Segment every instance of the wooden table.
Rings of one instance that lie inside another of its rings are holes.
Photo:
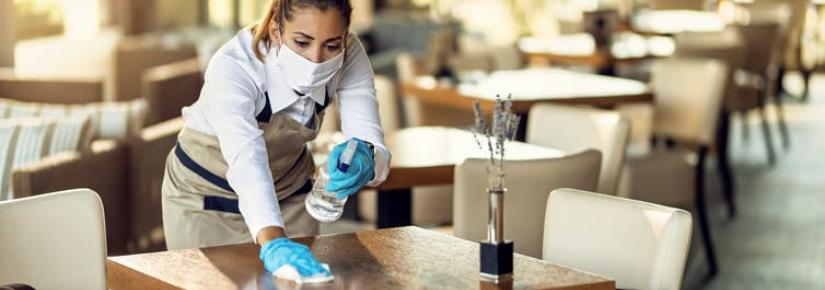
[[[514,278],[511,282],[498,285],[479,281],[479,247],[478,243],[414,227],[397,228],[336,235],[300,238],[294,240],[309,246],[321,262],[329,264],[336,279],[330,283],[305,286],[311,289],[571,289],[606,290],[615,288],[615,283],[610,279],[582,272],[518,254],[514,258]],[[252,243],[208,248],[180,250],[107,258],[107,286],[111,289],[292,289],[299,288],[295,283],[273,278],[272,273],[265,272],[258,258],[258,247]]]
[[[615,66],[622,63],[631,63],[669,56],[673,53],[673,41],[670,37],[658,36],[644,36],[629,32],[621,32],[613,34],[611,46],[607,47],[596,46],[595,40],[590,34],[584,33],[564,35],[549,37],[526,37],[519,40],[518,47],[521,54],[529,63],[544,62],[551,64],[572,65],[581,65],[595,68],[601,75],[615,75]]]
[[[635,32],[650,35],[671,35],[683,32],[709,32],[720,31],[724,29],[726,24],[723,18],[718,13],[705,11],[679,10],[654,10],[652,11],[643,11],[636,14],[631,18],[631,29]]]
[[[486,158],[486,152],[479,149],[471,132],[457,129],[442,127],[415,127],[400,130],[393,134],[386,137],[385,142],[389,150],[393,154],[390,174],[384,183],[378,187],[378,203],[377,226],[382,228],[411,225],[412,220],[411,197],[411,188],[415,186],[446,184],[453,183],[454,168],[466,158]],[[505,146],[507,160],[520,160],[561,157],[565,152],[545,147],[519,142],[507,142]]]
[[[534,104],[547,102],[554,103],[598,106],[599,107],[612,107],[622,103],[653,102],[653,95],[646,84],[635,80],[584,73],[552,68],[533,68],[519,70],[497,71],[487,75],[474,78],[469,78],[457,86],[438,83],[433,77],[427,76],[417,78],[413,81],[402,83],[402,88],[405,97],[411,97],[423,102],[468,110],[472,108],[474,102],[479,101],[484,109],[489,112],[495,104],[496,93],[505,96],[512,93],[513,101],[513,111],[524,116]]]

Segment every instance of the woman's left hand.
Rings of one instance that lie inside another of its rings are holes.
[[[336,192],[336,197],[340,199],[357,192],[371,180],[373,179],[375,165],[374,154],[365,141],[354,138],[358,143],[357,148],[354,153],[352,162],[346,172],[339,170],[338,165],[338,161],[342,153],[346,149],[347,142],[336,145],[330,153],[327,165],[329,176],[329,182],[326,187],[326,191]]]

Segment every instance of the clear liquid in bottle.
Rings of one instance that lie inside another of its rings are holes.
[[[321,165],[316,176],[312,190],[305,200],[305,205],[306,209],[311,216],[320,222],[333,222],[337,220],[342,216],[347,197],[339,200],[336,196],[336,192],[330,192],[326,190],[326,186],[329,180],[326,161],[325,163]]]

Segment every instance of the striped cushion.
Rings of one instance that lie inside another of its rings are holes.
[[[86,152],[90,150],[91,130],[90,116],[57,117],[37,117],[9,119],[0,121],[0,200],[13,198],[13,190],[10,185],[11,172],[17,168],[37,162],[44,158],[61,152],[72,151]]]
[[[0,122],[0,201],[10,199],[11,197],[9,189],[10,187],[10,170],[12,162],[12,158],[16,144],[17,128],[17,124],[6,122]]]
[[[85,152],[89,150],[92,137],[92,124],[90,115],[80,115],[61,118],[57,120],[52,133],[47,156],[55,155],[62,152],[73,151]]]
[[[4,119],[7,118],[8,113],[11,107],[13,102],[11,100],[7,99],[0,98],[0,119]]]
[[[34,117],[39,115],[41,105],[37,103],[33,103],[13,102],[8,117],[9,118]]]
[[[99,118],[98,137],[106,139],[126,140],[130,135],[137,134],[142,127],[146,112],[146,106],[143,98],[128,102],[108,103],[101,104],[99,111]]]
[[[38,118],[14,120],[18,123],[18,131],[17,142],[13,157],[12,168],[28,165],[41,159],[46,156],[47,151],[50,140],[50,135],[56,123],[54,120],[47,120]]]
[[[93,139],[101,138],[106,139],[125,140],[134,134],[138,134],[143,125],[146,113],[146,103],[144,99],[139,99],[123,102],[114,102],[94,103],[79,105],[46,104],[19,102],[7,99],[0,99],[0,119],[41,116],[46,117],[87,116],[91,117]]]

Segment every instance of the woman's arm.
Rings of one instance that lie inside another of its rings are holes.
[[[374,179],[367,185],[376,186],[385,180],[389,172],[389,167],[391,156],[384,143],[384,137],[380,122],[376,92],[374,85],[374,75],[366,53],[357,37],[353,37],[347,48],[347,61],[342,69],[342,76],[338,84],[337,93],[339,100],[342,132],[348,137],[355,137],[371,143],[375,146],[375,170]]]
[[[284,235],[284,224],[276,196],[273,181],[268,163],[268,156],[262,131],[258,126],[254,117],[256,112],[255,105],[258,95],[257,87],[249,74],[233,59],[223,56],[213,58],[205,74],[205,84],[200,98],[205,98],[205,117],[217,135],[222,155],[229,166],[226,174],[227,180],[238,196],[240,211],[254,241],[262,243]]]
[[[272,240],[282,237],[286,237],[285,231],[283,227],[273,226],[269,226],[263,228],[259,231],[255,240],[258,245],[263,245]]]

